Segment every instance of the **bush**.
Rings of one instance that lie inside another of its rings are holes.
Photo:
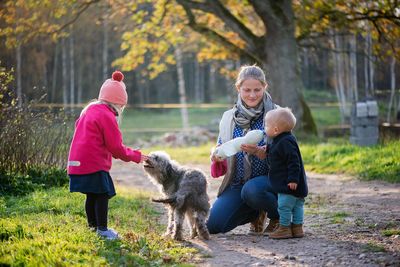
[[[0,169],[0,195],[23,195],[31,192],[38,189],[44,189],[57,186],[63,186],[68,184],[69,180],[65,169],[61,169],[53,167],[33,167],[25,169],[26,173],[6,172]]]
[[[25,105],[19,105],[18,100],[10,88],[9,85],[13,79],[11,72],[7,72],[4,68],[0,67],[0,177],[0,191],[3,193],[20,194],[25,193],[40,187],[47,187],[61,185],[65,184],[66,175],[64,170],[67,156],[70,139],[72,136],[72,127],[70,127],[69,118],[62,110],[56,111],[48,109],[44,110],[33,107],[39,101],[33,101]]]

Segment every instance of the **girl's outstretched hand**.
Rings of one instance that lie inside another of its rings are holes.
[[[145,161],[149,158],[147,155],[141,154],[141,158],[139,163],[141,163]]]

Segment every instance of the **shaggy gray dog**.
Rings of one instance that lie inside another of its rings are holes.
[[[190,236],[193,238],[198,235],[203,239],[209,239],[209,233],[205,221],[208,216],[210,207],[209,200],[207,193],[207,185],[206,176],[199,170],[186,168],[173,161],[167,153],[160,151],[149,153],[149,159],[144,162],[144,169],[154,184],[158,186],[164,197],[163,199],[152,199],[156,202],[165,203],[168,208],[168,226],[164,236],[169,236],[176,240],[183,240],[182,227],[183,222],[186,213],[190,227]]]

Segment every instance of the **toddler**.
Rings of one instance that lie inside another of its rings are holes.
[[[304,199],[308,193],[307,181],[300,151],[296,139],[291,131],[295,126],[297,120],[289,108],[277,108],[266,113],[265,117],[266,133],[273,141],[267,147],[267,161],[269,165],[269,178],[272,190],[278,194],[279,227],[273,232],[269,234],[269,237],[275,239],[290,238],[294,237],[298,238],[304,236],[303,228],[304,206]]]

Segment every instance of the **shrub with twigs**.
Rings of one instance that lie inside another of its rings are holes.
[[[65,164],[67,157],[70,139],[72,135],[72,125],[67,115],[62,110],[56,111],[48,109],[42,109],[34,108],[34,104],[41,101],[40,99],[21,106],[19,105],[16,97],[10,87],[13,77],[11,71],[7,71],[0,66],[0,178],[0,193],[13,194],[23,194],[31,191],[37,188],[44,188],[63,185],[68,182],[65,170]]]

